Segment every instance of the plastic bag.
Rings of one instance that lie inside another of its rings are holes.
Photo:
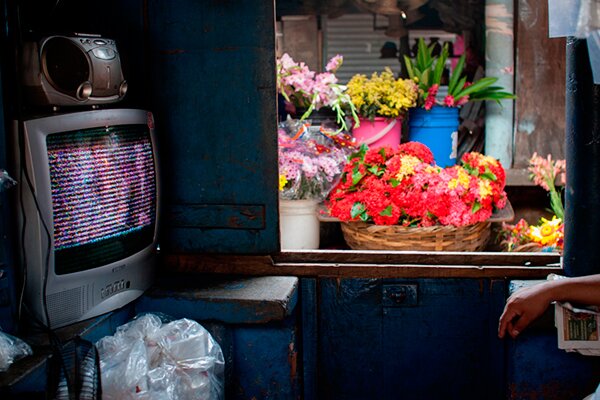
[[[15,185],[16,185],[16,181],[10,177],[10,175],[4,169],[0,169],[0,192],[1,192]]]
[[[27,343],[20,339],[9,334],[0,331],[0,371],[6,371],[14,361],[32,354],[32,349]]]
[[[322,200],[326,198],[339,179],[346,163],[348,154],[355,150],[355,143],[348,133],[323,126],[312,130],[310,122],[290,119],[280,123],[278,133],[280,198],[288,200],[301,200],[305,199]]]
[[[196,322],[188,319],[182,319],[165,323],[157,315],[145,314],[118,328],[114,336],[105,337],[97,343],[99,353],[102,378],[103,399],[202,399],[211,400],[224,398],[224,358],[220,347],[205,328]]]
[[[593,82],[600,85],[600,0],[548,0],[549,30],[549,37],[562,37],[571,36],[582,39],[587,39],[589,57],[593,75]]]
[[[594,31],[600,30],[600,1],[596,0],[579,0],[579,9],[575,36],[582,38],[586,38]]]

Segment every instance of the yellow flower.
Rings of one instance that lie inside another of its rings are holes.
[[[452,190],[458,187],[459,183],[464,189],[468,189],[470,180],[469,174],[464,170],[464,169],[461,168],[457,169],[457,178],[452,179],[448,183],[448,188]]]
[[[395,79],[392,70],[387,68],[381,74],[373,73],[370,79],[361,74],[354,75],[347,85],[347,93],[356,107],[360,116],[368,118],[378,116],[391,118],[395,118],[403,115],[410,108],[416,105],[418,94],[418,88],[415,82],[409,79]]]
[[[285,175],[280,174],[279,177],[279,191],[281,191],[283,190],[285,186],[288,182],[287,177],[286,179]]]
[[[490,181],[486,180],[479,180],[478,184],[479,194],[481,199],[484,199],[489,196],[493,193],[492,187]]]
[[[561,229],[562,225],[562,219],[553,216],[552,220],[548,220],[544,218],[541,218],[541,224],[536,226],[530,226],[527,234],[533,241],[545,246],[548,245],[554,246],[558,243],[559,239],[563,238],[563,233]]]
[[[397,181],[401,181],[405,178],[411,175],[415,172],[414,168],[422,162],[415,156],[408,155],[404,155],[401,159],[401,165],[399,170],[396,176]]]

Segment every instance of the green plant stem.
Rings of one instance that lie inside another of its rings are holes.
[[[550,193],[550,204],[553,211],[555,215],[559,218],[564,221],[564,210],[561,197],[554,187],[552,187]]]

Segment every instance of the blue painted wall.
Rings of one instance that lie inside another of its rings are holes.
[[[380,399],[432,399],[437,398],[460,399],[503,399],[503,394],[503,343],[496,338],[497,319],[504,301],[504,281],[461,279],[421,279],[417,280],[367,279],[321,279],[319,285],[319,328],[318,398],[355,399],[375,398]],[[390,291],[408,284],[415,289],[412,299],[397,302],[389,297]]]
[[[174,2],[166,0],[148,1],[148,36],[150,47],[152,94],[152,104],[160,134],[164,195],[162,247],[170,252],[267,253],[279,250],[277,181],[276,94],[275,84],[274,3],[258,0],[235,2],[208,2],[202,1]]]

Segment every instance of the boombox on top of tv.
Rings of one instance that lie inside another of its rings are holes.
[[[22,49],[22,79],[26,98],[31,104],[38,105],[67,106],[105,104],[119,101],[125,96],[127,89],[127,83],[123,76],[119,55],[114,40],[104,38],[98,35],[79,35],[73,36],[47,36],[38,41],[26,42]]]

